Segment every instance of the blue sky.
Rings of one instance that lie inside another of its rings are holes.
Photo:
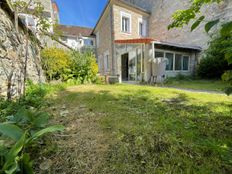
[[[87,27],[91,27],[93,28],[98,20],[98,19],[102,12],[107,2],[107,0],[60,0],[55,0],[57,3],[59,7],[60,13],[60,22],[61,24],[70,25],[74,25]]]

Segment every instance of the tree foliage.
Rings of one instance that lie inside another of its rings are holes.
[[[228,45],[232,45],[232,38],[230,37],[217,36],[210,42],[209,47],[204,53],[201,60],[197,70],[198,75],[202,78],[213,79],[220,79],[224,73],[232,68],[232,66],[230,66],[225,58],[225,52],[226,52],[225,48],[231,47]]]

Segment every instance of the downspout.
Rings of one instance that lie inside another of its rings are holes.
[[[150,83],[152,83],[153,73],[153,60],[155,57],[155,42],[152,42],[152,57],[151,68],[150,79]]]
[[[112,57],[112,74],[113,76],[116,75],[115,70],[115,48],[114,39],[115,41],[114,34],[114,17],[113,8],[113,4],[111,7],[111,13],[110,11],[111,15],[110,14],[111,18],[111,43]]]

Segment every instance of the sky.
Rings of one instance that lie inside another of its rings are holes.
[[[60,23],[66,25],[80,26],[93,28],[97,22],[107,2],[107,0],[59,0],[55,0],[57,3],[59,7],[60,13]]]

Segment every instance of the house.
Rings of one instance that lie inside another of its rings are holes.
[[[113,79],[118,78],[119,81],[142,81],[151,82],[157,80],[157,61],[160,59],[165,62],[164,72],[161,78],[175,76],[179,74],[190,75],[194,73],[202,48],[206,48],[209,37],[202,31],[203,25],[199,29],[191,33],[189,28],[186,27],[181,30],[175,29],[168,31],[167,27],[171,22],[172,14],[179,9],[188,7],[189,2],[185,0],[173,0],[171,5],[170,1],[156,0],[109,0],[102,14],[93,31],[96,36],[96,49],[100,75],[107,75]],[[227,9],[228,4],[224,4],[218,9],[206,9],[205,12],[211,14],[210,16],[218,15],[219,14]]]
[[[95,38],[92,34],[93,29],[84,27],[75,26],[59,25],[57,29],[61,32],[61,41],[70,47],[76,50],[80,51],[84,51],[87,49],[89,49],[95,51]]]

